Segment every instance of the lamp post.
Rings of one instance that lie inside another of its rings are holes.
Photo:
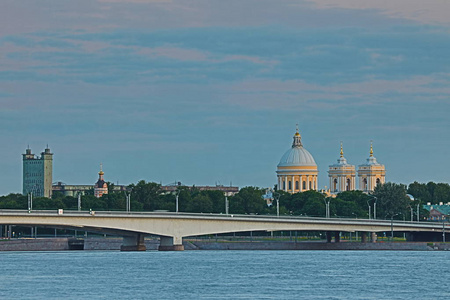
[[[274,197],[277,202],[277,217],[279,217],[279,204],[280,196],[282,196],[278,193],[274,191],[273,194]]]
[[[31,191],[28,195],[28,209],[29,213],[32,211],[33,207],[33,195]]]
[[[373,219],[376,219],[376,211],[377,197],[376,197],[372,195],[368,194],[366,195],[375,199],[374,202],[374,206]],[[369,214],[370,212],[370,206],[369,208]],[[369,218],[370,220],[370,217]]]
[[[367,204],[369,209],[368,217],[369,215],[369,221],[371,218],[371,207],[369,201],[371,200],[367,200]]]
[[[229,203],[227,195],[225,193],[225,214],[228,215],[229,213]]]
[[[131,208],[131,197],[132,187],[129,191],[129,193],[128,195],[126,191],[124,191],[126,198],[126,212],[130,212]]]
[[[179,190],[177,190],[176,193],[176,213],[180,212],[179,211],[179,195],[181,191]]]
[[[409,206],[411,215],[410,217],[410,221],[413,222],[414,221],[413,218],[413,207],[411,206]]]
[[[443,243],[447,242],[446,241],[445,232],[445,216],[442,216],[442,222],[443,220],[442,225],[443,223],[442,231],[442,235]]]
[[[330,203],[331,199],[327,198],[326,198],[322,200],[324,200],[324,201],[326,212],[326,218],[330,218]]]
[[[391,243],[393,240],[393,217],[397,216],[398,215],[402,213],[398,213],[394,215],[391,215]]]
[[[78,193],[78,211],[81,211],[81,193]]]
[[[419,218],[420,212],[419,208],[420,206],[420,200],[419,203],[417,205],[417,222],[419,222]]]

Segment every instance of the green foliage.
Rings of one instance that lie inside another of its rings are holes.
[[[151,211],[159,209],[158,204],[158,199],[161,192],[161,185],[153,182],[146,183],[145,180],[141,180],[135,185],[129,185],[132,190],[131,197],[135,199],[142,204],[144,211]]]
[[[377,199],[377,213],[381,216],[392,218],[393,217],[400,214],[406,218],[408,212],[408,208],[411,203],[411,201],[406,194],[406,185],[388,182],[382,185],[378,185],[375,189],[373,194]]]
[[[65,206],[62,200],[63,199],[53,199],[42,197],[37,198],[33,199],[33,209],[45,210],[46,209],[52,209],[56,210],[57,209],[64,208]]]
[[[376,199],[360,191],[349,191],[340,193],[334,198],[328,198],[324,195],[316,191],[308,191],[301,193],[292,194],[277,190],[280,200],[280,215],[314,216],[325,217],[325,201],[330,201],[330,217],[367,218],[369,212],[368,205],[370,204],[373,216],[373,204]],[[409,221],[411,208],[416,212],[417,204],[450,202],[450,186],[445,183],[435,183],[431,182],[426,184],[414,182],[408,186],[408,193],[419,200],[411,201],[406,195],[406,186],[392,183],[377,186],[374,195],[377,199],[377,218],[389,218],[394,215],[401,213],[400,219],[404,217]],[[162,191],[159,184],[142,180],[135,184],[131,184],[128,188],[131,193],[131,211],[151,211],[160,210],[175,211],[176,194]],[[176,188],[179,193],[179,212],[207,213],[225,213],[225,197],[222,191],[201,191],[194,187],[181,186]],[[244,187],[235,195],[229,198],[229,213],[234,214],[277,214],[276,199],[271,206],[268,206],[262,196],[266,190],[256,187]],[[82,196],[82,210],[109,210],[126,211],[126,197],[124,192],[114,192],[112,183],[108,193],[99,198],[94,197],[93,192]],[[33,198],[33,209],[61,209],[76,210],[78,203],[77,197],[65,196],[61,193],[55,192],[51,199],[43,198]],[[11,194],[0,197],[0,209],[28,209],[27,196],[19,194]],[[429,212],[420,208],[420,218],[425,217]]]
[[[28,209],[28,197],[20,194],[8,194],[10,195],[0,197],[0,209]]]
[[[450,185],[447,183],[438,183],[430,182],[426,184],[422,183],[414,182],[409,185],[407,192],[417,199],[423,204],[425,204],[429,202],[433,204],[438,204],[441,202],[446,203],[450,202]]]
[[[336,198],[331,202],[331,206],[335,208],[337,216],[343,217],[356,218],[368,218],[369,208],[369,203],[373,209],[373,204],[374,198],[369,196],[361,191],[346,191],[338,194]],[[371,214],[373,213],[371,210]]]
[[[262,197],[266,190],[255,187],[243,187],[238,193],[232,197],[230,197],[230,213],[243,214],[251,214],[249,213],[259,214],[263,213],[266,207],[266,203]]]

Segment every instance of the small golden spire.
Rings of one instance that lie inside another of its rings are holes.
[[[294,139],[292,147],[302,147],[301,138],[301,136],[299,132],[298,125],[297,123],[296,126],[296,132],[294,136]]]
[[[340,157],[343,158],[343,153],[344,155],[343,148],[343,144],[341,140],[340,145],[341,145],[340,152]]]
[[[296,125],[296,131],[295,136],[299,136],[300,135],[299,132],[298,122]]]
[[[370,157],[373,157],[373,144],[372,146],[373,141],[371,139],[370,153]]]
[[[100,172],[97,174],[102,175],[104,175],[104,172],[102,170],[102,163],[100,163]]]

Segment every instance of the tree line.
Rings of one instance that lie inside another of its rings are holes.
[[[431,182],[426,184],[414,182],[408,186],[389,182],[377,186],[372,194],[368,195],[360,191],[350,191],[342,192],[333,197],[329,197],[317,191],[308,191],[292,194],[281,191],[275,191],[275,197],[270,205],[261,197],[266,193],[266,189],[255,187],[243,187],[236,195],[228,197],[230,214],[257,214],[264,215],[277,213],[277,199],[279,203],[279,210],[281,215],[286,215],[322,217],[326,216],[326,203],[329,203],[330,217],[361,218],[374,218],[375,209],[377,219],[387,219],[392,218],[410,220],[413,212],[413,218],[417,220],[417,206],[419,205],[420,220],[428,216],[428,212],[420,208],[429,201],[435,204],[442,202],[450,202],[450,186],[445,183],[435,183]],[[131,195],[131,211],[175,211],[176,194],[163,191],[160,184],[142,180],[137,183],[128,186],[128,191]],[[180,212],[225,214],[225,198],[222,191],[201,191],[193,187],[182,186],[177,188],[179,207]],[[124,211],[126,207],[126,193],[113,191],[114,184],[108,182],[109,192],[100,198],[96,198],[91,190],[82,196],[81,210],[97,210]],[[78,197],[66,196],[59,192],[55,192],[51,199],[42,197],[33,199],[33,209],[61,209],[76,210],[78,206]],[[28,197],[20,194],[10,194],[0,197],[0,209],[28,209]],[[411,195],[416,199],[412,200],[406,194]]]

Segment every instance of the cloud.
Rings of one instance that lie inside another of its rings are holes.
[[[392,18],[403,18],[427,24],[449,24],[450,20],[448,16],[448,11],[450,11],[450,2],[446,0],[429,0],[425,2],[422,0],[404,0],[384,1],[362,0],[308,0],[314,3],[317,8],[324,9],[334,9],[338,8],[342,9],[359,10],[373,10],[378,11],[382,14]]]
[[[334,29],[295,29],[282,27],[241,29],[233,28],[205,28],[146,31],[112,31],[104,33],[74,32],[47,33],[4,37],[0,39],[0,48],[3,58],[1,65],[0,81],[22,80],[55,81],[67,83],[84,82],[109,85],[128,85],[134,82],[145,84],[162,82],[204,84],[239,81],[249,78],[269,80],[274,79],[286,81],[297,80],[320,85],[330,85],[377,80],[400,80],[420,76],[450,73],[450,58],[447,54],[450,44],[448,29],[441,27],[403,26],[379,30],[358,28]]]

